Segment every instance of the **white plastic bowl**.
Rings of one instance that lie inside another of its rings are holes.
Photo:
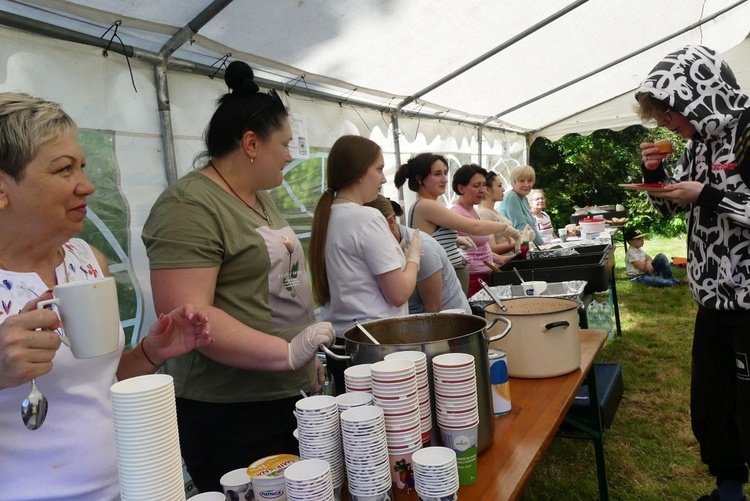
[[[528,281],[521,284],[527,296],[538,296],[542,294],[546,290],[548,285],[546,281]]]

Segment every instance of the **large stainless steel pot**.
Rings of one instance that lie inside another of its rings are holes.
[[[509,376],[521,378],[540,378],[553,377],[569,373],[580,367],[580,333],[578,323],[577,301],[561,298],[529,297],[503,300],[508,312],[502,311],[495,305],[490,305],[485,308],[485,315],[489,319],[501,316],[512,320],[512,328],[509,334],[502,339],[490,343],[491,348],[507,351]],[[488,329],[491,335],[493,329]]]
[[[491,445],[494,435],[494,415],[492,406],[491,387],[489,376],[488,343],[502,339],[510,331],[511,324],[507,319],[497,316],[489,322],[482,317],[462,314],[432,313],[395,317],[366,322],[362,324],[380,344],[373,344],[358,327],[352,326],[344,332],[345,351],[347,356],[343,357],[326,350],[328,356],[337,360],[346,359],[353,365],[382,361],[385,356],[393,352],[414,350],[423,352],[427,355],[429,376],[432,381],[432,365],[430,361],[434,356],[447,353],[458,352],[470,354],[475,357],[479,413],[478,450],[482,452]],[[488,340],[485,332],[499,321],[505,322],[506,327]],[[433,396],[433,430],[438,431]],[[433,433],[434,438],[439,433]]]

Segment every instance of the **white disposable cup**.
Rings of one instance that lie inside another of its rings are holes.
[[[236,498],[242,501],[245,501],[247,492],[252,490],[252,479],[247,473],[247,468],[239,468],[226,473],[219,479],[227,499],[232,499]],[[249,498],[253,499],[253,494],[250,494]]]
[[[461,353],[451,353],[447,354],[443,354],[436,356],[432,359],[433,367],[443,368],[464,367],[471,365],[474,365],[474,359],[473,355]]]
[[[421,365],[426,367],[426,354],[422,352],[418,351],[399,351],[385,355],[384,360],[408,360],[413,362],[417,368]]]
[[[372,364],[359,364],[347,368],[344,372],[345,377],[348,377],[356,379],[369,379],[370,377]]]
[[[189,498],[194,501],[225,501],[226,498],[224,493],[218,492],[207,492],[203,493],[200,493],[196,495]]]
[[[371,374],[373,378],[386,379],[400,379],[400,376],[411,374],[414,374],[416,371],[414,362],[407,360],[385,360],[374,363],[370,368]]]
[[[78,359],[93,358],[111,353],[118,349],[120,328],[119,309],[115,280],[112,276],[99,279],[61,284],[53,287],[53,299],[42,301],[37,304],[38,309],[54,303],[57,307],[64,332],[63,342],[69,345],[74,357]]]
[[[167,391],[171,392],[173,387],[173,380],[172,376],[165,374],[150,374],[148,375],[138,376],[126,379],[113,384],[110,389],[113,400],[124,398],[133,398],[142,399],[143,395],[161,391]]]
[[[349,408],[367,405],[372,405],[373,399],[372,394],[363,392],[354,392],[352,393],[345,393],[341,394],[336,397],[336,402],[340,412],[342,412]]]

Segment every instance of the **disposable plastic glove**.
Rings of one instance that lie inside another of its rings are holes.
[[[406,252],[406,261],[415,263],[419,269],[422,253],[421,248],[421,239],[419,231],[414,231],[413,236],[409,244],[409,246]]]
[[[288,364],[290,370],[296,370],[310,361],[317,351],[319,346],[322,344],[329,346],[333,344],[335,340],[335,332],[330,322],[320,322],[311,325],[306,328],[297,335],[292,340],[288,345]]]
[[[464,236],[458,236],[456,240],[457,245],[458,245],[464,248],[471,249],[477,249],[477,247],[475,243],[471,238]]]
[[[505,232],[509,237],[516,241],[521,240],[521,238],[522,234],[511,225],[509,223],[508,226]]]

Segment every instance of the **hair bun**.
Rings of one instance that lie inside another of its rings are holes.
[[[259,91],[259,87],[254,81],[254,74],[252,68],[246,63],[242,61],[234,61],[228,65],[225,72],[224,79],[227,85],[234,94],[247,95],[253,95]]]

